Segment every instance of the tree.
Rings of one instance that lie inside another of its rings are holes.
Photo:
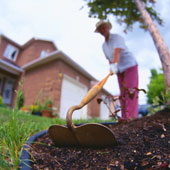
[[[151,72],[151,77],[150,82],[148,86],[147,96],[148,100],[147,102],[151,104],[152,104],[153,100],[155,97],[159,97],[160,100],[162,97],[162,95],[160,94],[165,93],[164,78],[163,73],[160,72],[159,74],[156,69],[152,69]]]
[[[128,30],[133,28],[133,24],[137,22],[139,23],[140,28],[144,29],[149,31],[151,35],[158,52],[161,61],[165,79],[165,84],[166,90],[167,92],[170,87],[170,55],[169,50],[165,42],[160,34],[154,21],[158,21],[158,24],[162,25],[162,20],[154,8],[154,4],[157,0],[84,0],[88,2],[87,3],[87,4],[90,9],[89,14],[90,17],[96,17],[101,19],[105,19],[107,18],[109,14],[115,15],[119,24],[124,24],[125,26],[125,31],[129,31]]]

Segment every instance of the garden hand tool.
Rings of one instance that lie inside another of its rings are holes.
[[[88,92],[79,105],[72,106],[68,111],[66,116],[67,126],[56,125],[52,125],[49,129],[48,131],[51,138],[57,146],[71,146],[92,147],[102,147],[111,146],[115,145],[116,141],[113,132],[107,127],[101,124],[97,123],[88,123],[77,126],[72,123],[72,115],[74,111],[80,109],[87,104],[93,99],[96,97],[96,96],[101,90],[110,75],[114,75],[111,71],[107,76],[91,89]]]

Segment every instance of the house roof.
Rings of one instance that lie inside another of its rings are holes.
[[[25,49],[26,48],[34,42],[37,41],[42,41],[50,43],[52,43],[57,50],[57,47],[53,41],[49,40],[39,39],[35,38],[31,38],[30,40],[25,43],[25,44],[20,47],[23,49]]]
[[[3,34],[0,34],[0,38],[1,37],[5,39],[12,44],[14,44],[16,47],[21,48],[21,45],[12,40]]]
[[[21,45],[12,40],[3,34],[0,34],[1,37],[5,39],[9,42],[13,44],[17,47],[21,49],[25,49],[26,48],[34,42],[37,41],[43,41],[48,42],[53,44],[56,49],[57,49],[57,47],[53,41],[49,40],[42,39],[36,38],[34,38],[34,37],[27,41],[25,44]]]
[[[18,66],[11,63],[5,60],[1,59],[0,60],[0,68],[15,75],[18,75],[23,72],[23,69]]]
[[[59,50],[56,51],[51,53],[47,56],[43,58],[39,58],[32,61],[27,64],[26,64],[23,66],[21,67],[25,70],[28,70],[36,67],[43,64],[47,63],[47,62],[56,60],[60,59],[64,61],[70,65],[85,76],[91,80],[97,80],[92,76],[83,68],[75,62],[63,52]]]

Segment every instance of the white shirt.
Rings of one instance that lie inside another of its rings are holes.
[[[105,57],[110,61],[108,62],[112,62],[113,60],[114,54],[114,50],[115,48],[119,48],[121,49],[119,61],[118,65],[118,69],[120,73],[124,72],[127,69],[133,66],[137,65],[137,64],[136,60],[131,52],[130,53],[126,45],[125,44],[124,40],[120,35],[116,34],[110,34],[109,36],[109,40],[104,42],[102,48],[103,46],[103,51],[105,55]]]

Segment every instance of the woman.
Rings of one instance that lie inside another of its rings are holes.
[[[120,35],[116,34],[111,34],[110,31],[112,27],[111,23],[106,21],[101,20],[96,24],[96,28],[95,32],[97,32],[104,36],[105,40],[102,47],[103,47],[103,51],[107,60],[109,61],[110,67],[110,71],[111,71],[117,75],[120,91],[120,100],[122,115],[122,119],[125,120],[135,118],[139,117],[138,116],[138,66],[136,61],[134,57],[125,44],[124,40]]]

